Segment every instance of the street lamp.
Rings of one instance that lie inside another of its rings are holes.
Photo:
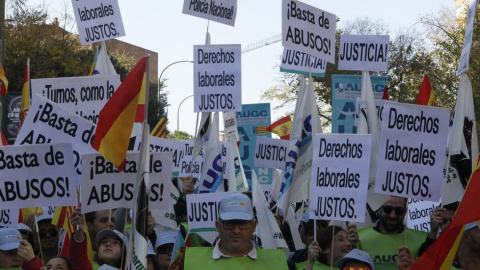
[[[177,112],[177,131],[179,131],[179,113],[180,107],[185,100],[189,98],[194,96],[195,95],[191,95],[189,96],[188,96],[181,101],[178,107]]]
[[[194,61],[192,60],[179,60],[181,61],[177,61],[170,64],[165,67],[160,74],[160,75],[158,79],[158,101],[157,99],[158,105],[160,102],[160,90],[161,78],[166,69],[175,64],[182,63],[194,63]]]

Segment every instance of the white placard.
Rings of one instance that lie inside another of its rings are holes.
[[[224,132],[226,137],[228,141],[235,141],[235,142],[240,140],[239,137],[237,124],[236,117],[236,113],[231,111],[229,112],[225,112],[223,113],[224,125]]]
[[[79,77],[57,78],[31,79],[33,101],[38,94],[56,103],[64,106],[69,110],[96,124],[98,120],[98,116],[100,111],[108,100],[113,94],[121,83],[119,75],[111,75],[107,76],[89,76]]]
[[[219,217],[218,211],[219,207],[219,203],[223,197],[230,193],[226,192],[217,192],[213,193],[195,194],[190,194],[186,196],[187,202],[187,211],[188,225],[190,230],[199,229],[206,229],[208,230],[215,229],[215,222]]]
[[[32,144],[39,144],[55,142],[71,143],[73,148],[73,156],[77,183],[81,185],[82,163],[81,158],[83,154],[96,153],[97,151],[93,149],[91,145],[95,132],[96,126],[91,122],[65,109],[61,106],[38,95],[33,101],[28,114],[16,139],[15,145]]]
[[[125,36],[125,32],[118,3],[118,0],[100,0],[96,1],[84,0],[71,0],[81,42],[82,45],[93,43]]]
[[[380,127],[383,120],[383,113],[384,107],[386,103],[391,103],[398,102],[393,100],[375,99],[376,109],[376,110],[379,123]],[[355,106],[354,125],[357,126],[358,124],[358,120],[360,116],[360,104],[364,107],[366,107],[367,102],[365,101],[361,101],[360,97],[357,97],[355,102]]]
[[[99,154],[89,154],[83,156],[83,170],[86,172],[83,176],[81,191],[82,213],[106,209],[111,209],[120,207],[133,208],[136,196],[135,191],[135,184],[137,177],[138,164],[140,155],[140,152],[128,152],[126,158],[125,165],[120,173],[115,166]],[[150,154],[150,169],[149,208],[156,209],[166,209],[171,201],[166,199],[165,196],[170,196],[172,168],[172,153],[168,152]]]
[[[459,64],[456,75],[458,76],[465,72],[469,69],[469,61],[473,35],[473,30],[475,15],[478,5],[478,0],[471,1],[471,3],[467,15],[467,21],[464,38],[464,45],[462,50],[460,59]]]
[[[303,52],[322,59],[330,63],[335,63],[335,41],[336,15],[332,14],[299,1],[291,0],[282,0],[282,46],[295,50]]]
[[[196,45],[194,48],[194,112],[235,111],[242,111],[241,90],[241,45]]]
[[[343,134],[317,134],[315,138],[315,146],[312,167],[312,175],[310,185],[310,218],[315,219],[319,218],[329,220],[363,222],[365,219],[370,164],[371,148],[371,135]]]
[[[150,136],[149,140],[150,144],[150,152],[172,152],[173,156],[172,165],[172,172],[177,173],[181,170],[181,160],[185,148],[184,144],[178,141],[161,138],[154,136]],[[136,151],[140,151],[141,143],[141,139],[138,135],[135,138],[134,148]]]
[[[442,186],[444,161],[446,150],[449,119],[449,109],[417,105],[397,103],[386,103],[383,112],[383,119],[380,137],[375,188],[375,192],[379,193],[415,199],[420,199],[435,202],[439,200]]]
[[[284,72],[300,74],[309,76],[311,71],[312,76],[317,77],[324,77],[326,69],[327,62],[319,58],[310,55],[303,52],[284,48],[280,67],[280,71]]]
[[[214,21],[228,25],[233,26],[235,25],[236,14],[237,10],[237,0],[184,0],[183,10],[182,13]]]
[[[340,38],[339,61],[338,66],[339,70],[371,71],[387,71],[388,61],[389,39],[389,35],[341,35]]]
[[[440,205],[440,202],[433,202],[425,201],[414,199],[408,199],[408,207],[407,220],[406,225],[407,223],[408,228],[413,229],[419,231],[430,232],[430,216],[433,211]]]
[[[77,197],[75,177],[73,162],[72,148],[71,144],[62,143],[60,144],[49,144],[33,145],[11,146],[0,147],[0,204],[2,209],[15,209],[41,206],[73,206],[77,205]]]
[[[229,163],[234,161],[232,160],[231,162],[231,144],[228,142],[220,142],[221,150],[221,154],[223,173],[225,179],[226,177],[226,176],[230,175],[232,166],[229,166]]]
[[[285,161],[288,149],[289,142],[288,140],[274,139],[262,136],[256,138],[255,153],[254,166],[259,167],[285,169]]]
[[[179,140],[179,142],[183,144],[182,150],[180,154],[180,170],[178,176],[182,177],[186,177],[191,175],[195,178],[199,179],[201,176],[205,151],[206,147],[203,147],[200,151],[200,153],[196,156],[195,160],[192,161],[194,145],[194,140]]]
[[[13,208],[9,209],[4,209],[0,210],[0,227],[6,227],[15,228],[18,226],[19,214],[19,209]]]

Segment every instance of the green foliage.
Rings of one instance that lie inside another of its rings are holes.
[[[178,140],[193,140],[194,138],[195,137],[191,135],[186,132],[182,131],[177,131],[176,129],[173,133],[169,134],[168,133],[166,137],[167,139]]]

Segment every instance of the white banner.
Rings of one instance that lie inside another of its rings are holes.
[[[79,77],[57,78],[33,79],[31,81],[32,96],[34,101],[38,94],[56,103],[64,106],[70,111],[77,114],[90,121],[96,124],[98,120],[98,116],[100,111],[108,100],[113,94],[121,83],[119,75],[113,75],[109,76],[89,76]]]
[[[194,48],[194,112],[234,111],[242,111],[241,86],[241,45],[196,45]]]
[[[20,210],[18,209],[13,208],[11,209],[6,209],[0,210],[0,227],[6,227],[17,228],[18,225],[19,215]]]
[[[282,46],[308,54],[322,59],[330,63],[335,63],[335,41],[336,19],[336,15],[322,10],[295,0],[282,0]]]
[[[93,43],[125,36],[125,33],[119,7],[117,0],[100,0],[96,1],[84,0],[71,0],[81,42],[82,45]]]
[[[149,140],[150,142],[150,152],[172,152],[173,156],[172,163],[172,173],[178,173],[181,168],[181,159],[184,154],[183,149],[185,148],[184,144],[179,141],[172,140],[161,138],[154,136],[150,136]],[[138,135],[136,138],[135,136],[134,150],[139,151],[141,144],[141,139]]]
[[[61,144],[52,144],[30,145],[0,147],[0,204],[3,209],[15,209],[42,206],[72,206],[77,205],[77,197],[74,168],[73,164],[72,145],[63,143]]]
[[[261,136],[256,139],[255,153],[254,166],[257,167],[284,169],[285,167],[285,161],[288,150],[289,140],[274,139],[266,137]]]
[[[81,190],[82,213],[86,213],[99,210],[116,208],[120,207],[131,208],[134,206],[135,193],[135,185],[138,167],[139,157],[139,152],[128,152],[123,169],[120,173],[115,166],[99,154],[89,154],[83,156],[83,168],[84,172]],[[167,200],[166,196],[170,196],[172,168],[172,153],[167,152],[163,153],[150,153],[150,169],[149,208],[156,209],[166,209],[171,201]]]
[[[234,26],[236,17],[237,7],[237,0],[214,0],[216,1],[208,0],[184,0],[183,10],[182,13],[214,21],[232,26]]]
[[[478,5],[478,0],[472,0],[467,15],[467,21],[464,38],[464,43],[456,75],[458,76],[465,72],[469,69],[469,61],[473,35],[473,30],[475,15]]]
[[[187,211],[188,225],[190,230],[199,229],[215,230],[215,222],[219,217],[218,211],[219,207],[219,203],[223,197],[230,193],[226,192],[217,192],[213,193],[195,194],[190,194],[186,196],[187,202]]]
[[[397,103],[386,103],[383,112],[383,120],[381,129],[375,187],[375,192],[378,193],[430,201],[439,201],[443,179],[443,170],[447,141],[449,118],[449,109],[417,105]]]
[[[389,39],[389,35],[340,35],[340,41],[339,58],[338,69],[341,70],[370,71],[387,71],[388,61]]]
[[[236,118],[236,113],[231,111],[229,112],[225,112],[223,113],[224,125],[224,132],[226,137],[228,141],[234,141],[236,142],[240,140],[238,132],[238,128]]]
[[[326,70],[327,62],[319,58],[310,55],[303,52],[284,48],[280,67],[280,71],[285,72],[300,74],[308,76],[311,72],[312,76],[317,77],[324,77]]]
[[[61,106],[38,95],[33,101],[26,119],[15,141],[15,145],[32,144],[39,144],[55,142],[58,143],[72,143],[75,171],[77,176],[76,180],[78,184],[81,184],[82,164],[81,158],[83,154],[96,153],[97,151],[93,149],[91,145],[95,132],[96,126],[91,122],[65,109]]]
[[[365,135],[347,134],[317,134],[315,144],[310,185],[310,210],[310,218],[315,219],[319,218],[329,220],[363,222],[365,219],[365,214],[367,199],[367,191],[368,187],[372,138],[370,134]]]

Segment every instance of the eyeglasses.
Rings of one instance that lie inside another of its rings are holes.
[[[39,232],[39,236],[41,239],[46,237],[47,233],[51,236],[54,237],[56,237],[58,235],[58,231],[54,228],[49,228],[51,229],[46,230],[48,229],[40,229]]]
[[[172,246],[174,245],[163,245],[158,247],[157,248],[157,254],[168,254],[172,252],[173,252],[174,247]]]
[[[228,230],[233,230],[236,225],[240,228],[238,229],[245,230],[250,229],[252,223],[251,220],[229,220],[227,221],[222,221],[222,223],[223,229]]]
[[[398,216],[404,213],[405,212],[405,208],[401,207],[396,207],[390,206],[386,205],[388,206],[383,206],[383,211],[385,214],[389,214],[393,211],[395,211],[395,214]]]

